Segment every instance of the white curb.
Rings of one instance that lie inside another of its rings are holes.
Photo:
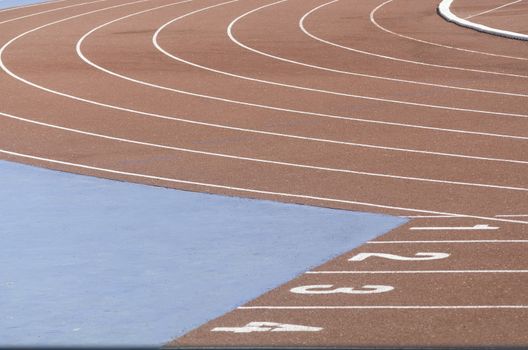
[[[497,29],[469,21],[461,18],[452,13],[450,8],[454,0],[442,0],[438,7],[438,11],[439,15],[448,21],[464,27],[476,30],[485,33],[499,36],[514,39],[528,41],[528,35],[523,34],[514,32]]]

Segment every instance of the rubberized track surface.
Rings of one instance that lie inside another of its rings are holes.
[[[435,14],[437,0],[348,1],[294,0],[273,2],[260,0],[128,1],[102,0],[86,2],[63,0],[52,3],[0,12],[1,68],[0,152],[5,159],[84,174],[191,190],[409,216],[434,216],[418,219],[321,267],[174,341],[173,346],[236,345],[345,346],[396,345],[418,346],[467,345],[528,345],[527,255],[528,193],[528,142],[527,111],[528,47],[523,43],[485,35],[447,23]],[[210,331],[218,327],[243,327],[251,322],[270,322],[302,325],[322,328],[312,332],[259,331],[247,332]]]

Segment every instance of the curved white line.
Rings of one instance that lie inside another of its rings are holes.
[[[112,109],[146,116],[204,126],[251,133],[302,140],[364,148],[377,149],[387,151],[404,152],[440,156],[468,159],[519,164],[528,164],[528,161],[472,156],[458,154],[428,151],[399,148],[332,140],[264,131],[260,130],[227,126],[226,125],[201,122],[192,120],[136,110],[103,103],[71,95],[50,89],[29,81],[11,72],[5,65],[2,58],[7,47],[16,40],[28,34],[49,26],[86,15],[104,10],[136,3],[148,1],[149,0],[141,0],[134,2],[110,7],[93,11],[59,20],[33,29],[21,34],[7,42],[0,50],[0,67],[10,76],[26,84],[47,92],[79,101],[95,105]],[[131,81],[148,86],[156,87],[179,92],[179,90],[170,89],[126,77],[110,71],[91,63],[95,67],[109,74]],[[197,96],[204,96],[187,92],[181,93]],[[246,105],[253,105],[248,103],[243,103]],[[223,100],[225,99],[214,98],[218,100]],[[283,109],[277,110],[288,111]]]
[[[203,186],[214,188],[218,188],[249,193],[255,193],[295,198],[309,199],[330,202],[353,204],[379,208],[426,213],[455,216],[479,218],[484,220],[510,222],[515,223],[528,224],[528,222],[516,220],[510,220],[468,215],[431,211],[398,207],[380,205],[376,204],[320,197],[265,191],[244,188],[240,188],[214,184],[201,183],[153,176],[149,175],[125,172],[109,169],[93,167],[86,165],[66,162],[24,154],[4,150],[0,150],[1,153],[24,158],[48,162],[50,163],[66,165],[74,167],[99,171],[116,174],[131,176],[154,179],[164,181]],[[93,11],[72,17],[76,18],[87,14],[101,11],[112,8],[128,5],[129,4],[123,4]],[[2,53],[6,46],[0,50],[0,59]],[[57,22],[61,22],[68,19],[65,19]],[[127,109],[120,108],[122,111]],[[136,2],[143,2],[143,0]]]
[[[392,122],[370,119],[342,116],[279,108],[256,104],[251,104],[241,101],[221,99],[224,102],[228,102],[248,105],[254,107],[279,110],[284,112],[297,113],[334,119],[343,119],[351,121],[386,125],[411,128],[476,135],[490,137],[510,138],[515,139],[528,140],[527,136],[519,136],[454,129],[447,128],[431,127],[420,125]],[[160,27],[155,33],[152,40],[154,46],[163,54],[175,60],[192,66],[198,68],[216,73],[245,80],[307,91],[324,93],[349,97],[354,95],[332,91],[311,88],[300,86],[281,83],[273,81],[258,79],[227,72],[208,67],[186,60],[167,51],[159,44],[159,34],[168,26],[185,17],[185,15],[171,20]],[[310,67],[339,73],[404,82],[414,82],[384,77],[373,76],[357,73],[337,70],[284,59],[289,62],[298,64]],[[452,88],[480,92],[485,92],[524,97],[528,97],[528,95],[507,93],[482,90],[451,87]],[[87,63],[97,68],[100,68],[85,57],[81,52],[80,56]],[[80,39],[81,43],[96,30],[101,29],[99,27],[88,33]],[[207,98],[217,98],[213,96],[193,94],[196,96]],[[418,84],[446,87],[441,85],[416,82]],[[181,92],[181,90],[169,89],[172,91]],[[107,23],[102,26],[110,24],[111,23]],[[116,76],[122,77],[120,74]]]
[[[418,42],[439,47],[470,53],[478,54],[495,57],[499,57],[504,58],[517,60],[528,61],[528,58],[522,57],[513,56],[497,54],[486,52],[455,47],[427,41],[394,32],[380,25],[375,19],[375,14],[380,8],[393,1],[394,0],[387,0],[372,11],[370,15],[370,19],[373,24],[380,29],[386,32],[399,37]],[[521,75],[506,73],[486,71],[472,70],[472,71],[490,74],[510,76],[514,77],[523,78],[528,78],[526,75]],[[440,66],[441,67],[453,69],[459,69],[458,67]],[[431,63],[426,65],[432,65]]]
[[[491,90],[479,89],[432,83],[410,80],[400,79],[383,76],[372,75],[349,71],[335,69],[282,58],[282,61],[320,70],[336,73],[362,77],[390,81],[442,88],[480,93],[501,95],[517,97],[528,97],[528,94],[515,93]],[[340,92],[318,89],[295,85],[288,84],[248,77],[204,66],[184,59],[168,52],[160,45],[158,39],[160,32],[181,18],[177,18],[166,23],[160,28],[156,32],[153,39],[154,46],[165,55],[171,58],[198,68],[210,71],[216,73],[247,80],[257,82],[279,86],[303,90],[330,94],[349,97],[354,97],[356,96]],[[332,44],[314,36],[304,28],[303,21],[313,10],[301,18],[299,25],[303,32],[309,36],[317,40],[328,44]],[[270,57],[277,58],[275,55]]]
[[[289,198],[294,198],[320,201],[325,202],[346,204],[409,212],[413,212],[453,216],[454,217],[474,218],[488,221],[524,224],[528,224],[528,221],[515,220],[481,216],[469,215],[434,211],[417,209],[375,204],[364,202],[313,196],[307,195],[276,192],[246,188],[199,182],[190,181],[178,179],[162,177],[151,175],[128,172],[121,171],[105,168],[96,167],[78,163],[67,162],[29,155],[11,151],[0,149],[0,153],[23,158],[63,165],[89,170],[97,171],[126,176],[143,178],[174,183],[219,189],[228,190],[245,193],[249,193],[266,195]]]
[[[380,102],[407,105],[412,106],[453,111],[462,112],[484,114],[491,115],[515,117],[524,118],[528,118],[528,115],[524,114],[510,113],[501,112],[470,109],[465,108],[451,107],[440,105],[426,104],[422,103],[398,100],[373,97],[369,96],[351,94],[347,94],[344,96],[360,99],[372,100]],[[259,7],[243,14],[230,23],[227,30],[229,38],[235,43],[241,47],[253,52],[270,58],[295,64],[301,64],[303,63],[272,55],[248,46],[237,40],[233,33],[233,27],[239,20],[249,15],[268,7],[287,1],[288,0],[279,0],[279,1]]]
[[[443,0],[438,7],[438,12],[444,19],[448,21],[456,24],[463,27],[475,30],[481,32],[493,35],[514,39],[519,40],[528,41],[528,35],[499,29],[487,26],[473,22],[461,18],[452,13],[450,8],[453,0]]]
[[[498,185],[474,183],[423,178],[393,175],[388,174],[357,171],[346,169],[334,168],[270,160],[232,155],[221,153],[211,152],[159,144],[134,140],[85,131],[78,129],[65,127],[53,124],[41,122],[34,120],[13,115],[8,113],[0,112],[0,116],[23,122],[68,132],[109,140],[162,149],[208,156],[224,158],[245,161],[298,168],[331,172],[364,176],[368,176],[401,180],[423,182],[475,187],[528,192],[528,188]]]

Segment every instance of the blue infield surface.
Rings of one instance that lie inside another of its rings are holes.
[[[158,346],[248,301],[341,253],[345,252],[405,222],[403,218],[378,215],[180,191],[107,180],[47,170],[0,160],[0,311],[0,345],[124,345]]]

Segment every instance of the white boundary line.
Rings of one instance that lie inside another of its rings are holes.
[[[252,129],[233,127],[220,124],[216,124],[196,121],[136,110],[98,102],[91,100],[82,98],[64,93],[44,87],[18,76],[8,69],[5,65],[2,58],[7,47],[20,38],[28,34],[49,26],[86,15],[99,12],[104,10],[147,1],[149,0],[140,0],[130,3],[122,4],[77,15],[46,24],[20,34],[12,39],[0,48],[0,67],[10,76],[26,84],[47,92],[79,101],[116,110],[152,117],[197,125],[258,134],[295,139],[357,147],[376,149],[387,151],[405,152],[430,155],[489,161],[519,164],[528,164],[528,161],[492,158],[486,157],[471,156],[449,153],[418,150],[390,147],[333,140],[278,133]],[[124,79],[130,81],[145,85],[178,92],[194,96],[211,98],[213,97],[168,88],[129,78],[90,63],[90,64],[107,73]],[[272,107],[262,106],[264,108],[273,109],[288,112],[294,112],[296,111]],[[240,103],[251,106],[261,106],[247,103]],[[303,114],[315,114],[317,113],[299,112]],[[81,41],[78,41],[77,47],[79,50]],[[226,99],[215,98],[214,99],[223,101]],[[219,4],[213,6],[219,6]]]
[[[395,271],[309,271],[304,274],[455,274],[478,273],[528,273],[528,270],[414,270],[416,271],[408,270],[403,271],[401,270],[397,270]]]
[[[494,28],[473,22],[461,18],[452,13],[450,7],[453,1],[454,0],[442,0],[438,7],[438,12],[442,17],[448,21],[456,24],[463,27],[471,29],[488,34],[519,40],[528,41],[528,35]]]
[[[440,305],[436,306],[428,305],[354,305],[356,306],[348,305],[342,305],[340,306],[241,306],[236,308],[239,310],[311,310],[347,310],[370,309],[424,309],[428,310],[435,309],[513,309],[528,309],[528,305]]]
[[[216,157],[267,164],[305,169],[316,170],[354,175],[387,178],[396,180],[413,181],[465,186],[488,188],[528,192],[528,188],[522,188],[506,186],[460,182],[424,178],[401,176],[386,174],[357,171],[346,169],[326,167],[302,164],[239,156],[213,152],[202,151],[194,149],[178,147],[153,143],[139,141],[131,139],[117,137],[85,131],[78,129],[65,127],[53,124],[41,122],[1,112],[0,116],[16,120],[23,122],[83,135],[110,140],[144,146],[182,152],[207,156]]]
[[[375,241],[371,241],[365,242],[368,244],[431,244],[454,243],[528,243],[528,240],[520,240],[522,239],[514,240],[493,240],[488,240],[412,240],[390,241],[381,241],[383,240]]]
[[[509,6],[520,2],[523,0],[514,0],[516,1],[509,2],[500,6],[487,10],[465,17],[466,20],[492,12]]]
[[[407,63],[445,69],[487,74],[520,78],[528,78],[528,75],[522,75],[499,72],[473,69],[429,63],[420,61],[409,60],[392,56],[383,55],[357,49],[332,42],[316,37],[305,29],[304,32],[308,35],[327,44],[346,50],[384,59]],[[426,41],[403,35],[392,31],[380,25],[374,18],[375,13],[383,6],[394,0],[389,0],[376,7],[370,14],[370,21],[378,28],[390,34],[400,37],[418,42],[436,46],[465,52],[482,54],[496,57],[500,57],[521,60],[528,60],[527,58],[508,56],[458,48]],[[339,1],[340,0],[332,0],[313,9],[301,19],[303,24],[307,17],[316,11],[324,7]]]
[[[387,4],[395,0],[387,0],[372,11],[370,17],[372,23],[380,29],[386,32],[402,38],[426,44],[464,52],[478,54],[495,57],[500,57],[510,59],[526,61],[528,60],[528,58],[498,54],[456,47],[423,40],[412,37],[394,32],[380,25],[375,19],[375,13],[381,8]],[[513,74],[496,72],[487,72],[490,74],[503,75],[524,78],[528,78],[528,76],[517,75]],[[443,67],[453,69],[459,69],[453,67],[445,66]]]
[[[348,200],[314,196],[261,190],[206,183],[177,179],[144,174],[121,171],[82,164],[62,161],[41,157],[0,149],[0,153],[8,155],[39,161],[55,164],[64,165],[89,170],[104,172],[119,175],[142,178],[181,184],[198,186],[217,189],[228,190],[237,192],[258,194],[289,198],[293,198],[326,202],[354,205],[399,211],[414,212],[449,215],[480,219],[488,221],[516,223],[521,224],[528,224],[528,221],[495,218],[461,214],[449,213],[434,211],[377,204]],[[375,243],[373,241],[366,243]]]

